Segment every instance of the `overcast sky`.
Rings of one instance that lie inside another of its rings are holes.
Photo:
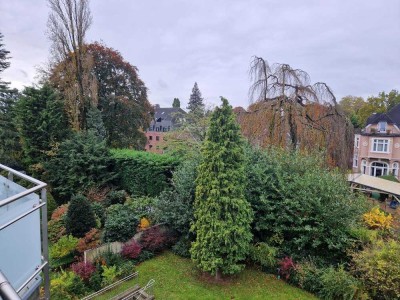
[[[102,41],[108,46],[120,51],[125,60],[138,67],[140,76],[148,88],[150,103],[171,106],[174,97],[181,99],[181,107],[186,107],[193,85],[197,82],[205,101],[210,104],[219,104],[219,95],[228,98],[232,105],[247,107],[249,103],[248,90],[251,83],[248,73],[252,55],[261,56],[271,64],[276,62],[289,64],[294,68],[301,68],[310,75],[312,82],[323,81],[330,86],[338,99],[347,95],[364,96],[376,95],[381,91],[400,90],[400,0],[347,0],[293,1],[271,0],[201,0],[197,1],[183,0],[112,0],[91,0],[90,5],[94,21],[88,33],[87,42]],[[3,79],[11,82],[14,87],[21,88],[35,83],[36,67],[46,62],[49,56],[49,42],[46,37],[46,26],[49,9],[45,0],[0,0],[0,30],[4,35],[5,48],[11,52],[11,67],[2,74]]]

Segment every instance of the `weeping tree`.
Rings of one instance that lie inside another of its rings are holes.
[[[277,64],[269,65],[267,61],[260,57],[254,57],[250,69],[251,78],[253,83],[249,91],[249,95],[253,102],[247,111],[239,113],[239,121],[244,135],[254,144],[264,147],[268,145],[277,145],[292,150],[299,149],[305,151],[325,151],[327,160],[330,165],[346,169],[350,160],[353,138],[353,126],[341,110],[331,89],[324,82],[311,83],[310,77],[304,70],[294,69],[289,64]]]

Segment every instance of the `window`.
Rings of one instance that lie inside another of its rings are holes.
[[[372,151],[375,152],[381,152],[388,153],[389,147],[388,148],[389,142],[389,140],[385,139],[374,139],[373,142],[373,147]]]
[[[397,177],[399,173],[399,164],[400,163],[396,162],[394,163],[393,164],[393,175]]]
[[[358,167],[358,155],[356,154],[354,154],[353,163],[353,167]]]
[[[367,165],[367,161],[363,159],[361,163],[361,170],[362,174],[366,174]]]
[[[358,136],[356,136],[355,139],[355,148],[359,148],[360,137]]]
[[[153,140],[153,137],[151,136],[149,136],[149,140]]]
[[[387,122],[379,122],[378,125],[378,131],[381,132],[386,132]]]
[[[373,162],[371,165],[371,174],[369,175],[377,177],[381,176],[388,175],[388,165],[387,163],[379,162]]]
[[[158,136],[156,136],[156,141],[159,141],[160,139],[160,137]]]

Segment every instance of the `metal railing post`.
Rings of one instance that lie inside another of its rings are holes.
[[[41,208],[42,220],[42,224],[41,228],[42,234],[42,251],[43,259],[46,263],[47,262],[49,261],[48,256],[48,230],[47,205],[47,197],[46,188],[42,188],[41,193],[41,200],[45,205]],[[49,267],[49,263],[47,263],[44,267],[43,269],[44,279],[45,300],[50,300],[50,286]]]
[[[13,288],[4,274],[0,271],[0,296],[1,296],[3,300],[21,300],[21,299],[17,293]]]

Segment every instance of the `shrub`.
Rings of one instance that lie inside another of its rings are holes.
[[[47,193],[47,214],[48,220],[50,220],[53,213],[56,208],[57,210],[57,205],[56,201],[55,201],[53,196],[48,192]]]
[[[189,252],[191,245],[192,240],[190,239],[188,235],[183,235],[185,236],[181,236],[181,237],[176,244],[172,246],[172,252],[182,257],[189,258],[190,258],[190,252]]]
[[[155,253],[167,248],[169,246],[173,243],[173,239],[171,235],[165,230],[161,229],[159,226],[155,226],[150,228],[143,232],[142,237],[141,235],[140,243],[143,247],[143,249],[148,250]]]
[[[95,202],[94,201],[91,205],[92,210],[97,218],[100,220],[100,227],[103,227],[105,222],[106,217],[105,210],[105,209],[102,204]]]
[[[365,213],[363,216],[364,221],[367,225],[369,228],[373,229],[388,230],[392,228],[393,217],[391,214],[387,214],[383,211],[382,211],[378,206],[373,208],[370,212]]]
[[[112,168],[111,156],[105,142],[100,140],[91,132],[77,133],[69,139],[61,143],[55,156],[48,162],[45,165],[47,181],[51,184],[53,193],[58,201],[64,202],[70,198],[74,193],[83,193],[93,186],[104,186],[112,181],[115,177]]]
[[[366,211],[367,202],[364,197],[350,193],[346,179],[339,171],[326,169],[323,165],[319,156],[304,155],[298,152],[287,152],[277,149],[260,150],[247,147],[247,156],[246,171],[247,177],[246,198],[250,202],[255,213],[253,228],[254,235],[258,241],[267,242],[271,245],[269,239],[275,235],[280,235],[284,240],[280,247],[284,253],[289,253],[295,258],[301,258],[309,255],[314,257],[319,256],[330,262],[346,259],[348,248],[354,243],[354,239],[350,232],[351,228],[359,226],[362,214]]]
[[[97,291],[101,289],[101,287],[102,279],[101,274],[99,270],[96,270],[92,275],[89,280],[89,284],[88,285],[92,290]]]
[[[146,229],[150,226],[150,222],[146,217],[142,217],[140,220],[139,229],[142,230]]]
[[[62,205],[61,205],[54,210],[51,216],[51,220],[57,220],[64,219],[68,210],[69,204],[64,204]]]
[[[102,265],[113,266],[117,266],[117,268],[118,268],[124,264],[124,259],[118,254],[114,253],[111,251],[107,251],[103,253],[102,253],[100,257],[99,256],[101,263],[102,261]]]
[[[54,244],[50,247],[50,256],[54,259],[62,258],[73,253],[78,243],[78,239],[72,236],[73,235],[67,235],[69,236],[64,236],[60,238],[58,242]]]
[[[124,204],[127,198],[127,195],[125,191],[123,190],[115,190],[108,193],[105,200],[104,201],[104,205],[107,207],[116,204]]]
[[[322,299],[333,300],[347,300],[356,299],[357,294],[360,294],[360,284],[355,278],[345,271],[342,264],[337,270],[332,267],[327,268],[323,271],[320,277],[321,284],[322,286],[318,294]]]
[[[128,240],[135,234],[138,223],[138,219],[133,213],[131,209],[127,206],[119,204],[111,205],[107,210],[107,215],[104,228],[104,240],[108,242],[119,241],[124,242]]]
[[[132,261],[125,261],[119,268],[119,270],[120,276],[125,277],[132,274],[135,270],[135,263]]]
[[[117,272],[117,266],[113,265],[115,266],[102,266],[102,271],[103,269],[102,275],[103,279],[102,280],[102,286],[104,287],[111,284],[116,281],[117,277],[121,274],[118,270]]]
[[[145,250],[142,250],[140,254],[136,260],[140,263],[141,262],[145,261],[154,257],[155,256],[153,252]]]
[[[97,228],[93,228],[88,232],[87,232],[83,238],[79,239],[76,249],[77,249],[77,251],[82,253],[87,250],[95,248],[100,244],[100,232]]]
[[[279,266],[279,272],[280,276],[284,277],[285,281],[286,279],[287,281],[294,272],[296,268],[296,267],[291,257],[286,257],[281,260],[280,260],[278,264]]]
[[[260,242],[262,243],[258,243],[255,245],[251,245],[249,255],[251,259],[255,262],[259,264],[266,269],[271,272],[271,271],[274,272],[277,265],[277,261],[276,257],[277,255],[278,249],[270,246],[266,243]]]
[[[79,238],[83,237],[90,229],[96,227],[96,220],[90,204],[86,197],[82,195],[77,195],[72,197],[65,220],[67,233]]]
[[[121,253],[123,257],[130,259],[135,259],[140,255],[142,248],[140,244],[133,239],[123,245]]]
[[[127,149],[115,149],[111,151],[115,162],[116,167],[119,171],[119,185],[130,194],[136,196],[147,196],[154,197],[160,194],[164,190],[170,186],[170,180],[172,176],[172,172],[178,164],[178,160],[167,155],[163,155]]]
[[[88,282],[91,276],[96,270],[95,266],[90,262],[86,262],[86,263],[82,261],[83,262],[79,262],[72,264],[71,268],[74,273],[80,277],[83,281]]]
[[[61,220],[50,220],[48,223],[48,238],[51,242],[56,243],[60,238],[66,234],[65,221],[60,219]]]
[[[144,197],[137,197],[128,199],[127,204],[138,218],[146,218],[149,220],[154,220],[156,216],[155,215],[155,210],[154,208],[158,199],[150,197],[142,196]]]
[[[291,282],[295,284],[301,288],[317,295],[322,288],[322,283],[320,279],[324,269],[317,267],[313,261],[305,261],[296,265],[296,271],[294,275],[291,279]]]
[[[60,300],[71,299],[75,299],[80,296],[84,295],[86,291],[84,284],[80,277],[76,275],[72,272],[68,272],[62,271],[60,277],[55,278],[51,280],[50,285],[51,299]]]
[[[369,293],[374,299],[400,299],[400,242],[393,240],[386,241],[378,240],[378,241],[367,247],[364,250],[353,253],[353,262],[352,273],[361,280]]]

